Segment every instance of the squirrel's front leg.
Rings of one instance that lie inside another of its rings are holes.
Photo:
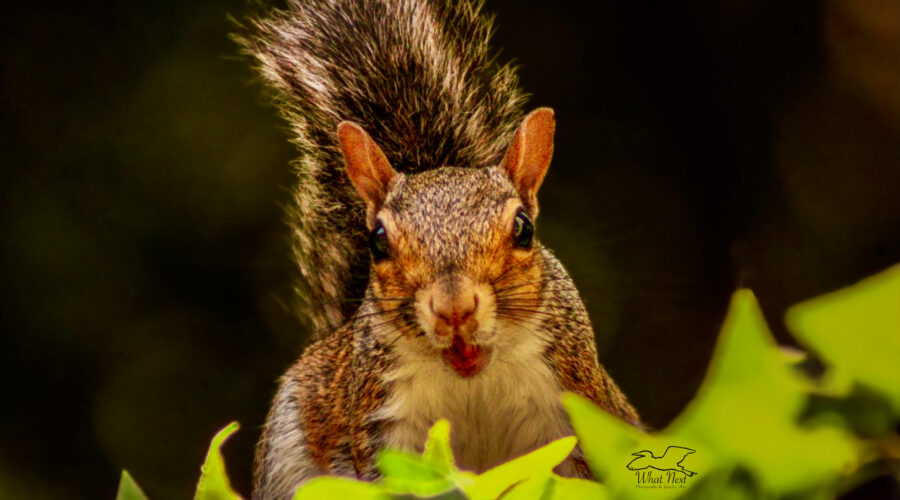
[[[255,459],[256,465],[253,499],[290,498],[298,485],[303,481],[322,473],[311,458],[307,447],[304,428],[300,415],[304,389],[290,371],[282,380],[266,422],[260,442],[257,446]]]
[[[351,329],[342,329],[308,347],[302,356],[281,379],[280,386],[266,421],[261,440],[257,448],[254,499],[274,499],[291,498],[299,485],[310,478],[327,474],[353,477],[357,475],[350,451],[351,444],[350,393],[353,386],[353,350]]]

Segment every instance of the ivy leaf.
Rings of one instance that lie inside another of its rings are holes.
[[[455,463],[450,443],[450,423],[445,419],[439,419],[432,427],[429,431],[428,438],[425,445],[422,459],[431,464],[437,470],[445,474],[450,474],[455,468]]]
[[[381,482],[386,490],[392,493],[403,494],[411,494],[419,496],[433,496],[453,489],[452,471],[443,471],[422,456],[402,451],[386,449],[380,451],[377,458],[377,466],[383,477]]]
[[[643,450],[651,450],[660,455],[667,447],[666,437],[646,433],[623,422],[589,400],[574,393],[565,393],[562,397],[563,404],[569,414],[585,457],[594,475],[605,487],[607,495],[611,498],[639,498],[648,492],[638,484],[635,471],[628,469],[628,464],[635,459],[634,453]],[[663,499],[674,498],[684,494],[685,488],[672,489],[656,489],[652,491],[654,498]],[[701,470],[707,470],[705,465]]]
[[[606,500],[610,498],[604,485],[596,482],[584,479],[570,478],[565,478],[554,475],[549,480],[550,483],[546,489],[547,497],[542,496],[540,500],[556,500],[579,499]]]
[[[675,421],[659,434],[646,434],[623,423],[589,401],[573,394],[564,395],[563,403],[568,411],[588,462],[597,479],[605,483],[613,497],[638,498],[647,493],[642,487],[654,487],[646,481],[661,474],[642,466],[667,454],[670,445],[695,451],[685,455],[679,465],[697,475],[672,476],[684,486],[676,484],[652,492],[655,498],[673,498],[688,494],[704,497],[713,492],[715,498],[747,498],[778,495],[820,496],[836,493],[838,478],[858,468],[860,451],[855,439],[841,426],[804,427],[797,422],[808,400],[811,384],[786,364],[767,328],[751,291],[742,290],[735,293],[706,377],[696,397]],[[644,457],[643,462],[629,462]]]
[[[146,496],[129,473],[123,469],[116,497],[116,500],[147,500]]]
[[[378,484],[365,482],[347,478],[322,476],[310,480],[298,489],[293,498],[295,500],[327,500],[344,498],[358,500],[393,500],[392,496],[383,490]]]
[[[763,495],[778,494],[810,494],[814,491],[835,489],[837,477],[858,467],[858,449],[852,436],[843,428],[822,426],[814,428],[801,427],[797,424],[808,397],[809,382],[783,363],[753,295],[749,290],[740,290],[734,294],[707,376],[693,402],[666,430],[664,434],[688,442],[696,443],[698,454],[715,451],[716,460],[733,462],[740,469],[749,471]]]
[[[386,449],[379,451],[376,465],[382,476],[382,483],[388,492],[398,494],[411,494],[419,496],[433,496],[453,490],[458,475],[450,444],[450,426],[448,420],[440,419],[431,428],[421,456],[404,451]]]
[[[553,483],[551,481],[551,473],[538,475],[529,477],[512,484],[505,489],[500,494],[492,496],[470,496],[471,499],[489,499],[516,500],[549,499],[552,494]]]
[[[233,490],[228,479],[220,449],[225,440],[239,428],[238,422],[232,422],[216,434],[212,440],[206,459],[201,469],[202,473],[195,494],[194,500],[241,500],[240,496]]]
[[[565,460],[572,451],[577,443],[576,438],[571,436],[556,440],[538,449],[489,470],[476,477],[470,486],[463,488],[467,495],[474,500],[498,498],[506,491],[519,483],[526,482],[532,477],[539,482],[547,482],[551,477],[553,468]],[[530,488],[542,488],[531,483]],[[517,486],[512,491],[521,489]]]
[[[820,356],[837,378],[848,378],[888,400],[895,418],[900,417],[900,266],[896,266],[855,285],[803,303],[793,307],[788,311],[786,319],[788,326],[797,339]]]
[[[575,499],[588,500],[606,500],[609,496],[606,489],[602,484],[584,479],[564,478],[551,473],[533,476],[515,485],[506,493],[501,496],[502,500],[531,500],[535,499],[546,500],[571,500]]]

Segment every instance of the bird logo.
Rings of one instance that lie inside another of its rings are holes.
[[[628,463],[626,467],[630,470],[643,470],[649,468],[655,469],[661,471],[672,471],[681,472],[690,478],[698,473],[686,469],[681,465],[685,458],[696,451],[692,449],[678,446],[668,446],[665,451],[660,457],[647,450],[640,451],[632,454],[637,457]]]

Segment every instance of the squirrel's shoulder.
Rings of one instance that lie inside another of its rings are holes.
[[[379,376],[388,367],[384,366],[390,357],[380,352],[384,346],[372,345],[367,335],[360,335],[372,325],[368,317],[354,319],[308,346],[281,380],[282,390],[292,390],[299,404],[297,408],[310,458],[323,471],[340,474],[343,468],[353,468],[356,474],[365,473],[359,469],[371,461],[364,458],[375,453],[378,447],[378,432],[367,417],[379,407],[385,398],[386,390]]]

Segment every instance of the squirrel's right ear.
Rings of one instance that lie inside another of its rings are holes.
[[[346,121],[340,123],[337,130],[340,146],[344,156],[348,175],[352,183],[367,206],[367,222],[371,220],[382,205],[387,194],[389,184],[395,173],[384,154],[362,127],[352,122]]]
[[[541,184],[551,161],[553,150],[553,139],[555,128],[554,111],[545,107],[534,110],[525,117],[517,130],[513,139],[499,167],[506,171],[517,190],[524,204],[535,212],[537,208],[536,199],[537,191]]]

